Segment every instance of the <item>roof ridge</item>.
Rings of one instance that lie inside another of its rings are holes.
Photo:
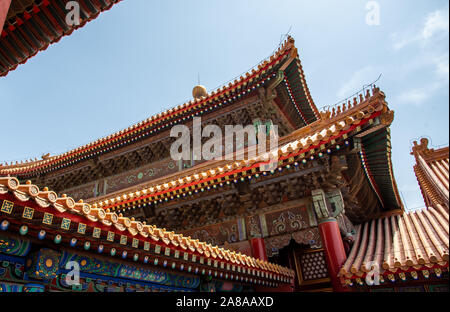
[[[189,111],[194,107],[198,107],[206,103],[218,98],[230,90],[233,90],[241,85],[250,82],[274,63],[278,63],[283,55],[285,55],[293,48],[297,57],[297,51],[294,44],[295,40],[289,36],[275,51],[272,55],[262,60],[249,71],[233,81],[219,87],[201,98],[193,99],[159,113],[153,115],[124,129],[120,130],[91,142],[65,152],[52,156],[47,155],[40,160],[34,161],[26,161],[20,164],[16,161],[16,165],[4,165],[0,163],[0,175],[14,174],[20,174],[22,169],[33,169],[39,166],[48,164],[57,160],[63,159],[74,154],[80,153],[90,148],[105,144],[118,139],[118,137],[122,137],[141,129],[161,122],[171,117],[184,111]]]

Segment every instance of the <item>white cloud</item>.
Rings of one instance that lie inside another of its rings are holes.
[[[403,36],[403,37],[397,33],[394,33],[390,35],[391,39],[393,42],[393,48],[396,52],[397,51],[403,48],[409,44],[415,41],[417,41],[418,37],[415,35]]]
[[[410,89],[397,96],[397,102],[420,106],[439,89],[447,85],[449,80],[449,57],[448,46],[449,24],[449,9],[448,6],[442,9],[432,12],[425,17],[421,28],[413,31],[410,30],[402,35],[398,33],[391,34],[394,52],[403,49],[409,49],[409,53],[414,52],[417,57],[409,58],[406,65],[409,66],[408,75],[414,75],[414,72],[420,69],[426,70],[421,72],[425,79],[420,87]]]
[[[437,75],[438,76],[445,80],[448,80],[449,76],[449,56],[448,52],[446,53],[442,53],[444,54],[437,56],[432,57],[432,61],[436,67],[436,71],[435,71]]]
[[[417,106],[419,106],[428,98],[429,94],[426,90],[422,89],[413,89],[405,92],[399,95],[397,101],[398,103],[402,103],[413,104]]]
[[[410,44],[417,43],[421,45],[424,48],[438,40],[448,37],[449,29],[449,11],[448,7],[428,14],[422,27],[418,32],[409,32],[409,34],[405,34],[401,35],[397,33],[391,34],[391,38],[393,42],[393,49],[397,51],[401,49]]]
[[[436,11],[428,15],[423,29],[421,33],[421,37],[425,40],[427,40],[431,38],[437,34],[444,34],[449,32],[449,17],[448,8],[442,10]]]
[[[420,88],[414,88],[404,92],[397,96],[394,103],[405,104],[411,104],[416,106],[420,106],[426,104],[426,100],[432,96],[435,92],[445,85],[445,80],[437,80],[425,86]]]
[[[339,99],[343,99],[350,96],[356,92],[362,89],[364,84],[370,83],[378,77],[379,73],[375,72],[375,69],[371,66],[366,66],[353,73],[353,74],[341,87],[338,91],[337,95]]]

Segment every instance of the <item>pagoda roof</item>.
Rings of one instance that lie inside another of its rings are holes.
[[[396,213],[366,222],[357,226],[356,239],[347,260],[340,270],[339,275],[350,284],[350,280],[359,279],[361,285],[361,280],[377,265],[382,276],[394,282],[396,273],[402,280],[414,278],[418,279],[417,271],[424,271],[425,279],[431,270],[439,277],[445,267],[448,271],[449,251],[449,211],[439,204],[435,206],[412,212],[399,211]],[[411,276],[406,277],[408,271]]]
[[[280,139],[278,148],[269,152],[278,155],[278,170],[292,167],[300,162],[304,162],[345,146],[347,138],[361,132],[362,127],[373,124],[377,117],[390,121],[371,126],[368,133],[362,133],[364,137],[376,135],[380,136],[378,132],[388,127],[392,119],[393,112],[388,109],[383,93],[376,87],[371,95],[368,90],[364,98],[360,96],[360,102],[356,101],[351,105],[339,107],[337,111],[335,109],[321,113],[321,119]],[[260,166],[268,163],[268,153],[252,158],[240,161],[232,160],[210,161],[168,176],[148,182],[91,200],[95,206],[111,209],[120,209],[132,206],[136,203],[169,200],[177,199],[190,193],[217,187],[229,181],[254,177],[260,174]],[[374,153],[386,155],[382,161],[386,162],[385,166],[378,169],[376,179],[372,177],[371,172],[367,170],[367,175],[374,190],[385,203],[385,210],[396,209],[402,207],[393,175],[390,156],[390,150],[386,144],[383,149],[365,151],[368,158],[365,163],[366,169],[372,166],[372,158],[378,163],[380,158],[372,157]],[[378,185],[378,181],[385,183]]]
[[[428,147],[428,139],[422,138],[419,144],[415,140],[411,155],[412,153],[417,161],[413,168],[415,173],[426,204],[429,205],[433,205],[440,204],[448,207],[449,197],[449,146],[435,150]]]
[[[76,202],[70,197],[64,195],[60,197],[54,192],[45,188],[41,190],[30,182],[21,185],[16,177],[5,177],[0,179],[0,215],[2,219],[19,217],[18,225],[27,224],[31,227],[36,226],[44,228],[48,227],[50,232],[55,232],[63,236],[70,235],[69,239],[75,235],[80,236],[79,240],[93,241],[92,237],[96,237],[94,233],[95,229],[101,230],[96,238],[106,245],[114,246],[117,250],[129,250],[132,246],[134,251],[139,253],[141,260],[145,259],[145,255],[150,255],[152,250],[157,253],[156,245],[160,248],[162,258],[167,248],[179,251],[181,255],[177,261],[191,259],[195,266],[201,267],[207,264],[194,260],[202,258],[211,260],[209,269],[216,271],[231,271],[227,273],[235,274],[238,281],[238,276],[250,278],[252,283],[261,283],[272,286],[280,282],[288,283],[294,275],[294,271],[284,267],[264,261],[239,253],[205,243],[195,239],[161,229],[153,225],[148,225],[103,209],[94,207],[82,201]],[[44,219],[36,220],[40,218],[45,218],[45,214],[51,214],[53,220],[61,218],[61,224],[47,223]],[[227,263],[227,269],[211,266],[214,261]],[[85,225],[85,231],[79,232],[79,224]],[[145,242],[151,243],[152,249],[146,249]],[[24,206],[24,211],[14,211],[20,206]],[[35,210],[30,214],[26,214],[26,208]],[[116,238],[120,236],[120,246],[117,239],[114,239],[114,233]],[[113,232],[113,240],[108,239]],[[125,243],[121,242],[124,236],[126,238]],[[232,272],[228,265],[233,267]]]
[[[0,175],[13,175],[22,178],[30,178],[39,174],[44,174],[67,167],[95,156],[104,154],[148,138],[177,124],[185,123],[187,119],[199,116],[209,111],[219,109],[254,91],[258,87],[268,84],[277,77],[281,70],[283,74],[283,82],[287,89],[292,105],[282,108],[289,117],[295,119],[294,123],[296,128],[304,127],[320,119],[319,113],[311,97],[293,38],[289,38],[268,58],[244,75],[200,98],[193,99],[183,104],[153,116],[147,119],[108,136],[62,154],[53,156],[44,156],[39,160],[29,161],[13,164],[0,164]]]
[[[52,44],[59,41],[62,37],[70,35],[73,31],[84,26],[87,23],[98,17],[100,13],[110,9],[114,5],[122,0],[78,0],[80,7],[80,25],[69,26],[65,21],[67,11],[65,7],[67,1],[59,0],[13,0],[11,4],[0,38],[0,77],[5,76],[19,65],[24,63],[39,52],[45,50]]]

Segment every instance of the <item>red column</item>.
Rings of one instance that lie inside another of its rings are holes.
[[[253,257],[264,261],[268,261],[267,252],[266,253],[265,243],[263,238],[251,238],[250,241],[252,252]],[[293,284],[284,284],[280,283],[280,284],[277,288],[273,288],[260,286],[255,286],[254,289],[257,292],[293,292]]]
[[[0,0],[0,34],[1,34],[8,11],[10,6],[11,0]]]
[[[253,257],[264,261],[268,261],[264,240],[263,238],[252,238],[250,241],[251,244]]]
[[[341,292],[348,291],[348,289],[343,286],[338,276],[339,271],[342,266],[346,260],[347,257],[345,251],[337,220],[333,218],[329,218],[323,220],[319,222],[319,229],[322,240],[322,242],[326,257],[329,275],[331,280],[334,291]]]

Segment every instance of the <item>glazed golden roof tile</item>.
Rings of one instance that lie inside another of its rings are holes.
[[[16,177],[0,177],[0,194],[13,193],[20,201],[32,199],[40,206],[45,207],[54,206],[52,207],[58,210],[62,209],[67,212],[77,215],[83,216],[94,222],[101,222],[106,221],[117,228],[121,231],[128,230],[133,236],[145,234],[149,235],[157,242],[160,238],[168,246],[171,242],[177,244],[181,243],[189,248],[192,252],[197,252],[201,254],[206,252],[208,258],[215,252],[220,259],[221,255],[231,262],[247,266],[253,266],[258,263],[258,267],[278,273],[283,273],[278,267],[266,262],[209,244],[201,242],[197,239],[193,240],[188,237],[161,229],[153,225],[144,224],[131,218],[131,219],[100,208],[95,208],[81,200],[76,203],[72,198],[65,196],[53,198],[53,193],[47,189],[41,192],[38,187],[28,183],[21,185]],[[294,273],[288,270],[284,275],[289,276]],[[39,197],[42,201],[38,201]]]
[[[411,154],[415,156],[416,162],[414,169],[415,173],[426,204],[428,205],[432,204],[433,205],[441,204],[448,208],[449,196],[449,147],[440,148],[436,150],[428,147],[428,139],[422,138],[419,144],[415,140]]]
[[[358,226],[354,244],[346,262],[340,270],[340,275],[349,278],[355,275],[361,276],[370,271],[375,263],[383,270],[394,272],[399,269],[406,271],[410,268],[418,269],[424,266],[431,267],[436,264],[444,265],[448,264],[449,256],[449,223],[448,212],[440,205],[435,208],[431,207],[416,211],[372,220]]]

